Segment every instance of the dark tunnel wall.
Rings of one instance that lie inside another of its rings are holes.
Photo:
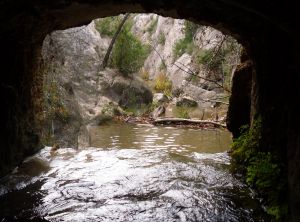
[[[1,0],[0,7],[1,83],[0,87],[1,109],[1,128],[2,126],[0,157],[0,175],[5,175],[26,156],[32,154],[40,147],[39,140],[39,123],[42,115],[41,104],[41,91],[43,70],[40,52],[42,42],[46,34],[54,30],[67,28],[86,24],[95,18],[115,15],[126,12],[153,12],[166,16],[189,19],[202,24],[210,25],[226,33],[232,35],[244,45],[252,61],[252,79],[251,90],[251,100],[247,114],[241,115],[237,113],[230,114],[229,118],[234,122],[246,122],[258,115],[262,116],[263,122],[263,128],[262,149],[270,151],[279,150],[288,163],[289,202],[291,211],[290,221],[300,221],[300,164],[300,156],[299,97],[300,93],[299,80],[299,35],[297,31],[299,16],[297,8],[292,1],[279,2],[251,0],[241,2],[237,0],[188,0],[184,1],[176,0],[128,0],[124,1],[78,0],[44,0],[13,0],[5,1]],[[237,124],[231,131],[236,131],[240,124]],[[238,102],[233,106],[239,106]],[[237,80],[234,84],[239,84]]]

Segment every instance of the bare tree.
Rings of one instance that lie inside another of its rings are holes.
[[[122,29],[122,28],[124,25],[127,19],[129,18],[130,14],[128,13],[126,13],[124,17],[118,27],[118,28],[113,37],[108,48],[104,58],[103,61],[102,65],[102,69],[105,69],[107,65],[109,58],[110,55],[113,48],[115,42]]]

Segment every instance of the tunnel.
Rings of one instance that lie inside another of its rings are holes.
[[[193,0],[181,1],[157,0],[147,1],[137,0],[115,1],[90,0],[86,1],[78,0],[64,0],[46,1],[30,0],[26,1],[16,0],[0,2],[0,12],[1,78],[0,92],[1,100],[1,123],[0,176],[7,174],[12,168],[20,163],[25,157],[34,153],[41,147],[39,136],[42,111],[42,97],[43,67],[41,59],[41,48],[45,36],[52,31],[88,24],[92,19],[128,12],[154,13],[175,18],[188,19],[197,23],[211,26],[237,39],[245,48],[247,57],[242,58],[243,63],[233,79],[233,93],[230,100],[229,117],[227,121],[229,130],[236,136],[241,125],[251,123],[259,115],[262,120],[262,135],[259,146],[262,151],[279,153],[286,164],[288,186],[286,190],[289,207],[289,221],[300,221],[300,215],[299,209],[300,203],[300,131],[299,102],[300,90],[298,85],[299,81],[299,48],[298,20],[299,14],[296,5],[291,1],[280,2],[260,1],[214,0]]]

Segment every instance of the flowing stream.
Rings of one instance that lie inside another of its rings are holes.
[[[91,141],[92,147],[80,150],[65,147],[51,153],[51,147],[46,147],[35,155],[25,160],[21,166],[15,169],[13,173],[1,179],[0,184],[0,221],[127,221],[148,222],[203,221],[219,222],[226,221],[270,221],[264,212],[259,201],[254,197],[254,193],[242,182],[231,175],[229,171],[230,159],[226,152],[231,144],[231,137],[228,132],[220,130],[204,130],[194,129],[113,123],[91,129]]]

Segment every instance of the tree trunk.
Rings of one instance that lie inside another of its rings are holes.
[[[128,18],[130,14],[128,13],[126,13],[123,19],[118,27],[118,28],[111,41],[104,58],[103,61],[102,65],[102,69],[105,69],[107,65],[109,58],[110,55],[113,48],[113,46],[118,36],[121,31],[123,26]]]
[[[216,127],[222,127],[226,128],[226,125],[218,122],[207,120],[190,119],[178,118],[162,118],[160,119],[155,119],[153,122],[154,125],[161,124],[200,124],[198,125],[205,124],[210,124]]]

